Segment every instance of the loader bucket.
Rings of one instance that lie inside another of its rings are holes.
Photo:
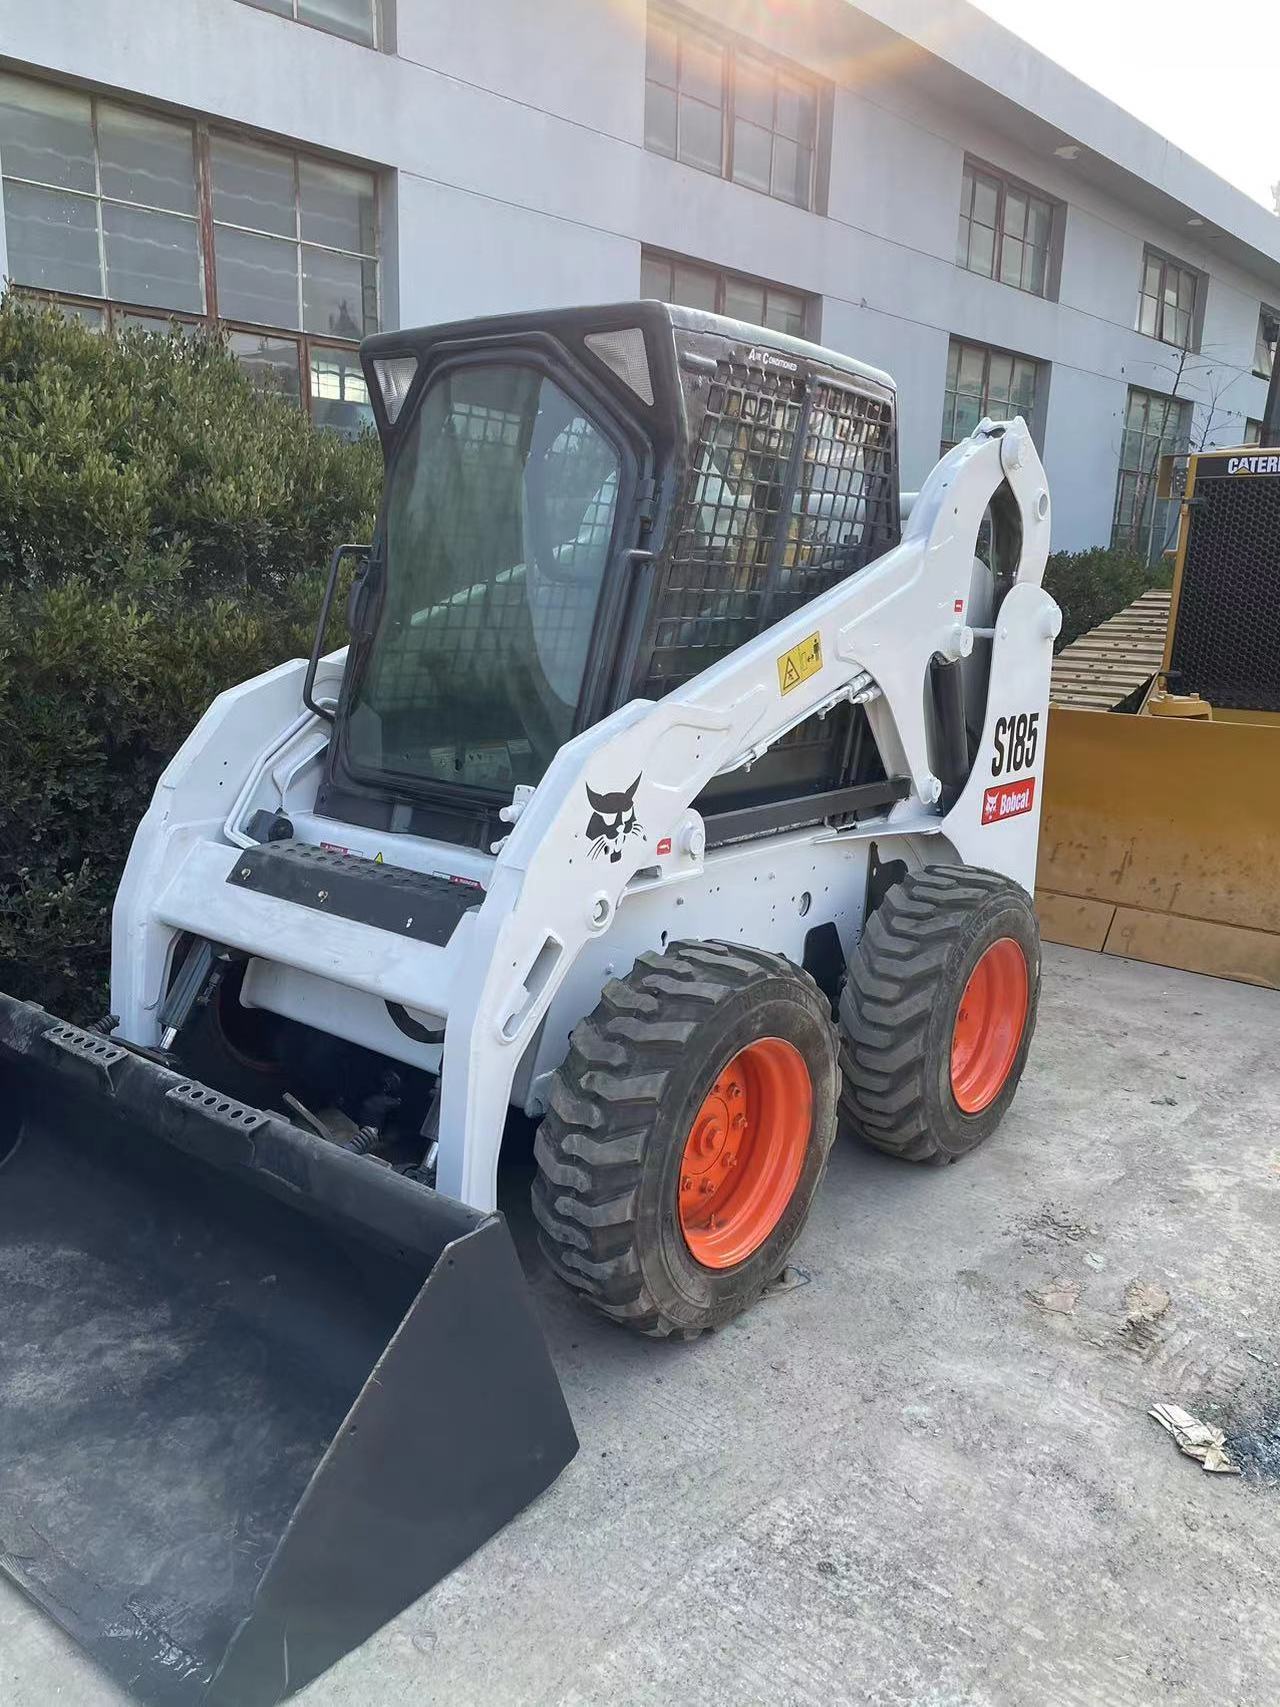
[[[1205,720],[1055,708],[1050,710],[1036,900],[1045,939],[1280,989],[1280,891],[1275,880],[1280,843],[1280,723],[1275,720]]]
[[[442,1578],[550,1484],[576,1451],[577,1441],[505,1225],[267,1114],[241,1106],[117,1045],[0,995],[0,1566],[126,1688],[148,1703],[264,1707],[296,1691]]]

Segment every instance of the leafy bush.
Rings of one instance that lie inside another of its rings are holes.
[[[131,838],[164,765],[216,693],[310,647],[329,551],[340,539],[369,538],[381,477],[381,455],[372,437],[352,445],[314,429],[296,406],[257,391],[218,338],[134,332],[108,338],[10,296],[0,303],[0,988],[73,1018],[88,1018],[105,1010],[111,903]]]
[[[1056,644],[1056,651],[1135,601],[1148,589],[1171,585],[1172,567],[1163,560],[1153,566],[1136,554],[1110,548],[1098,547],[1075,552],[1059,552],[1049,555],[1043,584],[1063,610],[1063,628]]]

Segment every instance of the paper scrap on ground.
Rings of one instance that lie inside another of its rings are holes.
[[[1226,1448],[1224,1433],[1219,1429],[1203,1423],[1176,1405],[1158,1404],[1150,1408],[1149,1415],[1159,1422],[1175,1439],[1183,1453],[1198,1460],[1206,1471],[1230,1474],[1240,1474],[1239,1467],[1232,1462]]]

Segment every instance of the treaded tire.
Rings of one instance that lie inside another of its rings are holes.
[[[640,957],[628,974],[607,984],[593,1013],[573,1030],[568,1056],[554,1075],[534,1148],[538,1169],[531,1195],[544,1253],[557,1274],[609,1318],[650,1336],[693,1338],[707,1328],[722,1327],[750,1305],[781,1270],[811,1208],[837,1127],[838,1063],[830,1007],[811,977],[783,957],[736,943],[682,942]],[[783,1038],[798,1050],[809,1071],[813,1100],[810,1130],[797,1182],[780,1219],[761,1245],[733,1268],[708,1268],[694,1260],[681,1230],[677,1202],[685,1144],[708,1089],[724,1067],[749,1045],[765,1037]]]
[[[842,1075],[841,1116],[873,1147],[909,1160],[944,1165],[971,1151],[994,1131],[1016,1092],[1034,1031],[1040,984],[1039,928],[1030,897],[1016,883],[994,872],[963,866],[929,866],[893,884],[870,919],[853,956],[839,1006]],[[957,1104],[951,1081],[951,1045],[959,1004],[975,965],[992,943],[1011,936],[1023,950],[1027,973],[1027,1009],[1020,1042],[999,1094],[978,1113],[968,1114]]]

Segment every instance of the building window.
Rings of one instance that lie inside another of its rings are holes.
[[[643,251],[641,266],[641,297],[720,314],[797,337],[807,336],[809,300],[805,295],[757,279],[651,251]]]
[[[312,346],[310,365],[311,413],[319,425],[330,427],[348,437],[373,419],[367,389],[357,352],[350,348]]]
[[[205,307],[198,212],[196,156],[192,126],[138,112],[51,85],[0,75],[0,145],[10,277],[14,282],[81,295],[200,313]]]
[[[309,25],[369,47],[378,47],[380,43],[380,0],[245,0],[257,8]]]
[[[215,270],[219,313],[224,319],[299,329],[354,340],[377,328],[377,278],[374,183],[369,174],[317,162],[287,151],[215,135],[210,142]]]
[[[1138,331],[1185,350],[1193,347],[1198,277],[1193,271],[1148,248],[1145,253],[1136,324]]]
[[[1127,397],[1113,529],[1112,545],[1131,550],[1154,563],[1168,544],[1171,525],[1177,514],[1172,500],[1160,500],[1156,494],[1160,457],[1166,454],[1184,454],[1189,448],[1191,402],[1130,386]]]
[[[1246,418],[1244,433],[1242,441],[1244,445],[1258,445],[1262,444],[1263,428],[1263,423],[1260,419]]]
[[[1047,295],[1054,212],[1054,204],[1031,189],[967,160],[964,166],[956,262],[965,269],[1041,296]]]
[[[802,73],[751,48],[664,13],[649,12],[646,76],[646,146],[654,151],[807,209],[814,207],[819,95],[817,84]]]
[[[1255,351],[1254,372],[1260,378],[1269,379],[1272,373],[1276,351],[1277,339],[1280,334],[1280,312],[1262,304],[1260,309]]]
[[[941,448],[943,454],[972,433],[984,417],[999,421],[1021,416],[1031,424],[1035,415],[1040,364],[1033,358],[962,341],[953,337],[949,347]]]
[[[377,208],[373,175],[210,130],[205,124],[163,117],[33,80],[0,74],[0,163],[11,282],[57,300],[64,312],[100,330],[135,328],[159,330],[218,322],[228,329],[230,346],[256,378],[307,406],[316,419],[349,432],[372,419],[353,345],[378,325]]]

